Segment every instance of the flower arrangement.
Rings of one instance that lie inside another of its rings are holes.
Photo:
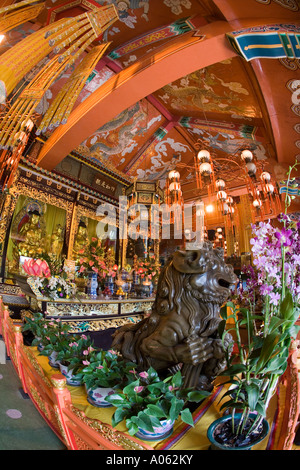
[[[79,276],[87,276],[88,272],[92,271],[96,272],[99,276],[104,278],[108,275],[115,277],[116,271],[112,267],[114,260],[114,256],[112,252],[108,249],[102,246],[102,240],[95,237],[91,237],[91,243],[84,249],[78,251],[81,256],[78,261],[79,268],[78,272]]]
[[[69,299],[75,296],[76,292],[76,288],[75,284],[68,280],[66,276],[65,277],[54,275],[56,276],[52,276],[45,278],[36,278],[34,282],[35,285],[39,290],[43,297],[48,297],[54,300]]]
[[[180,370],[179,372],[162,380],[154,369],[151,366],[148,370],[138,373],[133,369],[131,370],[132,378],[129,384],[124,387],[122,392],[111,395],[105,399],[117,408],[112,418],[112,424],[114,427],[119,423],[125,419],[127,428],[130,435],[136,434],[140,428],[144,429],[149,432],[153,432],[155,428],[160,426],[160,420],[169,419],[173,421],[177,419],[181,416],[182,421],[192,426],[194,425],[191,411],[186,406],[188,402],[199,402],[208,395],[208,392],[197,391],[190,389],[182,389],[183,381]]]
[[[142,279],[146,277],[150,280],[156,280],[160,272],[160,270],[156,263],[155,255],[151,255],[148,253],[145,261],[140,261],[138,264],[138,268],[137,270]]]
[[[221,374],[230,378],[227,383],[234,387],[224,395],[230,398],[222,405],[221,409],[229,409],[232,413],[232,419],[231,430],[234,437],[233,442],[241,444],[242,440],[247,441],[251,435],[258,430],[265,416],[271,398],[275,392],[280,377],[286,371],[291,343],[297,336],[298,328],[295,324],[299,316],[300,272],[299,266],[300,256],[300,223],[292,221],[286,212],[290,200],[286,198],[285,213],[278,216],[283,228],[275,228],[268,222],[261,222],[256,226],[252,226],[253,236],[251,240],[254,269],[249,271],[248,286],[245,291],[253,295],[248,297],[248,307],[241,306],[240,302],[229,302],[221,310],[222,324],[224,335],[231,330],[235,336],[236,354],[230,355],[229,349],[226,351],[227,369]],[[260,314],[256,313],[256,302],[259,297],[263,302]],[[255,413],[251,427],[245,432],[247,422],[251,413]],[[235,409],[242,410],[241,418],[235,426]],[[232,321],[228,331],[225,327],[228,319]],[[242,339],[242,328],[247,338]],[[242,292],[242,300],[245,301],[245,292]]]
[[[93,351],[88,360],[85,362],[86,366],[83,370],[83,381],[86,385],[87,389],[98,387],[113,387],[117,385],[122,386],[122,382],[126,377],[126,373],[132,366],[132,364],[124,360],[113,350],[107,351],[100,349]]]

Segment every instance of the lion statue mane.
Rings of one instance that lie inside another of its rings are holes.
[[[227,299],[230,293],[230,287],[238,281],[231,266],[225,264],[223,250],[219,248],[213,249],[211,242],[204,242],[202,249],[189,251],[177,251],[169,259],[162,270],[158,281],[157,292],[150,316],[135,324],[126,324],[114,332],[112,347],[120,352],[124,358],[137,364],[138,370],[147,370],[151,365],[158,371],[174,371],[180,368],[184,377],[184,387],[194,386],[200,389],[211,390],[213,381],[217,374],[225,368],[225,356],[221,340],[217,333],[220,320],[220,308]],[[228,345],[232,339],[228,333],[226,341]]]

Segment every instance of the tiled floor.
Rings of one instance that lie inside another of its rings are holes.
[[[6,360],[5,364],[0,363],[0,450],[67,450],[64,445],[52,431],[36,409],[31,400],[23,395],[19,379],[10,360]]]

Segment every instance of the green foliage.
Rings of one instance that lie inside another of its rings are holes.
[[[224,396],[230,399],[222,404],[221,409],[228,409],[234,413],[236,409],[244,411],[242,421],[251,412],[256,412],[258,416],[257,422],[265,416],[270,399],[275,392],[278,379],[286,371],[291,341],[297,333],[298,327],[294,326],[299,315],[299,311],[293,300],[291,293],[286,288],[286,294],[279,306],[279,316],[274,315],[270,318],[263,317],[264,321],[258,331],[254,325],[257,320],[262,318],[253,314],[247,309],[236,306],[233,302],[229,302],[221,310],[221,315],[224,322],[231,318],[230,329],[235,332],[236,344],[235,355],[226,354],[227,362],[227,368],[220,375],[230,377],[228,381],[232,386]],[[246,333],[246,340],[241,342],[241,331],[242,327]],[[222,323],[222,334],[224,338],[229,329],[224,328]]]
[[[99,387],[113,387],[117,385],[121,388],[130,368],[134,365],[128,362],[127,362],[113,350],[105,351],[101,349],[99,350],[94,350],[89,357],[89,362],[83,370],[83,381],[86,385],[87,389]]]
[[[68,336],[68,342],[67,347],[59,351],[56,360],[62,364],[68,366],[68,370],[72,370],[73,374],[77,374],[82,373],[82,371],[88,364],[91,356],[95,350],[91,338],[83,334],[81,335]]]
[[[139,427],[151,432],[153,432],[153,428],[160,426],[160,419],[167,419],[176,420],[180,415],[182,420],[193,427],[193,420],[191,412],[186,406],[188,402],[198,402],[204,399],[210,393],[191,389],[182,389],[183,381],[180,370],[174,375],[162,380],[153,368],[149,368],[147,372],[137,373],[134,369],[130,371],[133,380],[124,387],[122,391],[106,398],[107,401],[117,408],[112,418],[112,423],[114,427],[119,423],[125,419],[129,434],[133,435],[137,432]]]

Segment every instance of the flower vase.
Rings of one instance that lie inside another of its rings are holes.
[[[89,295],[92,297],[97,297],[98,280],[98,276],[96,272],[93,271],[88,273],[87,293]]]
[[[106,397],[115,393],[115,389],[110,387],[92,387],[90,388],[86,388],[87,394],[87,401],[92,405],[96,407],[111,407],[112,405],[105,400]]]
[[[68,370],[68,366],[60,363],[59,365],[61,373],[66,377],[66,381],[68,385],[73,386],[81,386],[82,384],[82,379],[81,377],[77,377],[75,373],[74,375],[72,369],[70,370]]]
[[[146,431],[146,430],[139,427],[139,429],[135,436],[136,437],[143,440],[150,441],[159,441],[164,439],[170,436],[173,432],[173,430],[174,420],[168,419],[165,420],[161,420],[161,426],[159,427],[153,427],[154,431],[153,432],[149,431]]]
[[[111,276],[107,276],[105,282],[105,288],[110,291],[111,295],[115,294],[114,293],[114,278]]]

